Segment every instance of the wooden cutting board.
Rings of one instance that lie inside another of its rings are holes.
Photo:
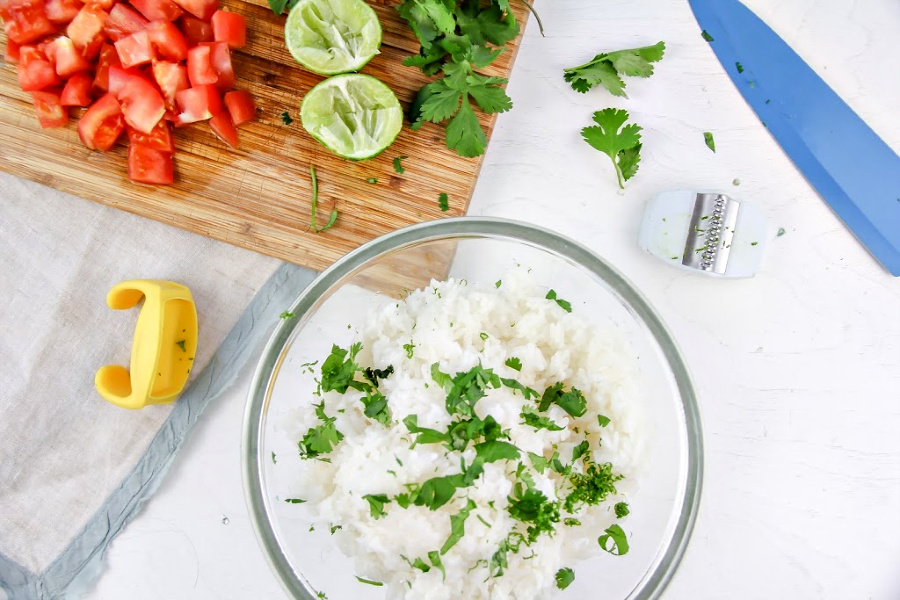
[[[394,144],[377,158],[357,163],[339,158],[320,145],[300,126],[299,105],[306,92],[323,79],[298,65],[283,45],[284,16],[275,16],[263,0],[222,0],[223,7],[247,17],[247,46],[233,54],[238,88],[249,89],[258,104],[258,121],[240,128],[240,150],[232,150],[214,136],[205,122],[176,130],[175,185],[149,186],[128,182],[126,170],[126,149],[122,143],[109,152],[89,151],[76,136],[77,111],[67,128],[41,130],[28,94],[19,89],[15,65],[0,64],[0,169],[73,194],[317,270],[324,269],[341,256],[374,237],[417,222],[465,214],[483,157],[464,159],[445,147],[443,128],[429,123],[414,133],[406,125]],[[418,41],[395,10],[396,0],[369,0],[381,20],[384,34],[381,52],[361,71],[379,78],[395,91],[405,110],[427,78],[418,69],[402,66],[403,58],[418,51]],[[317,234],[310,228],[311,198],[310,164],[315,166],[319,185],[319,226],[324,225],[333,207],[340,213],[334,228]],[[505,77],[509,75],[521,36],[484,73]],[[526,19],[524,3],[515,2],[515,12],[523,30]],[[437,200],[440,192],[449,195],[449,210],[442,213]],[[402,156],[405,174],[395,173],[392,159]],[[481,116],[489,134],[496,117]],[[295,120],[286,126],[280,115],[287,111]]]

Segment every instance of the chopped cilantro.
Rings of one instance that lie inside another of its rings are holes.
[[[385,369],[375,369],[368,367],[363,370],[363,375],[373,386],[377,388],[379,384],[379,380],[385,379],[394,373],[394,369],[392,365],[390,365]]]
[[[564,525],[569,526],[581,526],[582,524],[578,519],[572,518],[565,518],[563,521]]]
[[[623,502],[619,502],[614,505],[614,510],[617,518],[622,518],[626,516],[630,513],[630,510],[627,503]]]
[[[440,193],[438,198],[440,210],[443,212],[449,211],[449,199],[447,193]]]
[[[569,82],[574,90],[581,93],[585,93],[597,85],[601,85],[612,94],[616,96],[626,97],[625,86],[622,75],[641,77],[645,78],[652,75],[654,70],[652,63],[662,59],[665,51],[665,43],[661,41],[655,45],[598,54],[590,61],[580,66],[564,69],[564,80]]]
[[[549,463],[547,459],[540,455],[531,452],[527,452],[527,454],[533,467],[538,473],[543,474],[547,467]]]
[[[378,183],[378,179],[374,177],[369,177],[371,178],[366,178],[366,182],[372,184],[376,184]]]
[[[572,461],[575,462],[580,458],[588,453],[589,449],[589,443],[586,439],[576,446],[573,450],[573,456]]]
[[[572,313],[572,308],[571,303],[565,300],[558,297],[556,291],[552,289],[550,289],[545,297],[545,299],[553,300],[562,308],[567,312]]]
[[[480,335],[479,335],[482,340],[482,341],[486,341],[489,337],[489,335],[485,332],[481,332]]]
[[[736,62],[735,64],[737,71],[739,74],[744,72],[744,68],[742,64],[740,62]]]
[[[527,543],[530,544],[537,540],[541,533],[553,534],[554,524],[560,521],[560,503],[549,499],[540,491],[536,489],[528,489],[524,491],[516,489],[516,495],[508,497],[509,505],[507,511],[513,519],[529,524],[527,531]]]
[[[607,417],[603,415],[597,415],[597,417],[598,423],[600,427],[606,427],[611,422],[610,418]]]
[[[307,501],[302,499],[296,498],[289,498],[285,499],[286,504],[287,503],[294,504],[301,504],[306,502]]]
[[[381,582],[371,580],[356,576],[356,579],[360,582],[365,584],[374,586],[378,587],[382,587],[384,584]]]
[[[359,370],[359,366],[355,363],[355,359],[362,347],[361,343],[355,343],[347,350],[341,348],[336,345],[332,346],[331,354],[325,360],[322,365],[320,387],[322,391],[336,391],[344,394],[349,387],[357,390],[365,391],[365,384],[354,380],[355,373]]]
[[[405,173],[405,168],[402,166],[401,161],[406,159],[409,157],[404,155],[403,156],[395,157],[393,160],[393,167],[396,173],[401,174]]]
[[[391,502],[387,495],[383,494],[374,495],[372,494],[363,495],[363,499],[368,501],[370,508],[370,514],[375,520],[382,518],[386,513],[384,509],[385,504],[387,504]]]
[[[705,143],[709,149],[715,153],[716,152],[715,141],[712,133],[707,131],[703,133]]]
[[[574,513],[583,505],[593,506],[602,502],[610,495],[616,493],[615,483],[624,478],[622,475],[613,474],[610,462],[599,465],[592,463],[587,466],[585,473],[571,473],[568,478],[573,489],[565,499],[564,508],[570,514]]]
[[[327,417],[324,411],[324,402],[320,402],[316,407],[316,413],[323,424],[310,429],[298,444],[300,454],[303,459],[315,458],[323,454],[329,453],[337,443],[343,439],[343,434],[337,430],[334,424],[336,417]]]
[[[497,280],[495,283],[495,288],[500,288],[502,283],[502,280]]]
[[[392,415],[387,401],[387,397],[376,390],[368,389],[365,396],[361,398],[364,408],[364,415],[386,426],[390,425]]]
[[[318,199],[318,188],[317,179],[314,166],[310,164],[311,186],[311,227],[315,233],[320,233],[331,228],[336,221],[338,214],[337,209],[332,209],[328,222],[322,228],[318,227],[316,215]]]
[[[505,365],[517,371],[521,371],[522,367],[522,364],[520,359],[516,357],[511,357],[505,361]]]
[[[598,537],[598,543],[602,549],[611,554],[620,556],[628,553],[629,547],[626,535],[619,525],[613,524],[605,530],[605,534]],[[611,540],[612,545],[608,544]]]
[[[271,459],[273,463],[273,464],[277,464],[276,454],[273,450],[271,453]]]
[[[414,352],[414,344],[411,342],[403,345],[403,349],[406,351],[406,355],[409,359],[413,358]]]
[[[536,429],[545,429],[549,431],[561,431],[565,428],[556,423],[548,417],[539,415],[532,407],[526,405],[523,408],[520,416],[523,420],[523,424],[530,426]]]
[[[564,391],[564,385],[561,381],[547,388],[543,394],[538,408],[542,412],[546,411],[551,404],[556,404],[573,417],[582,417],[586,412],[586,400],[582,393],[577,389],[573,387],[568,391]]]
[[[556,573],[555,578],[558,589],[563,590],[567,588],[575,579],[574,571],[570,568],[562,568]]]
[[[281,118],[283,122],[283,124],[288,125],[290,125],[293,121],[292,116],[291,118],[290,114],[286,111],[281,114]]]
[[[418,415],[413,414],[408,416],[403,419],[403,423],[411,433],[420,435],[414,440],[413,445],[421,444],[442,443],[451,441],[448,434],[433,429],[420,427],[418,425]]]
[[[433,566],[442,572],[443,578],[445,581],[446,577],[446,571],[441,559],[441,553],[437,551],[429,551],[427,555]]]
[[[785,233],[785,229],[782,227],[780,227],[777,232],[777,237],[780,237],[784,235]]]
[[[341,530],[343,526],[339,525],[331,525],[330,528],[330,532],[333,536],[337,530]]]
[[[446,554],[465,534],[464,525],[472,510],[476,508],[474,500],[468,499],[466,506],[457,513],[450,516],[451,534],[443,545],[440,550],[440,554]]]
[[[714,41],[714,39],[706,30],[702,30],[701,35],[704,40],[708,42],[710,42]]]

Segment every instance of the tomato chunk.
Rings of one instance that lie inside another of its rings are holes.
[[[190,88],[186,67],[180,64],[166,61],[154,61],[152,69],[153,77],[163,96],[168,111],[176,111],[176,94],[180,91]]]
[[[112,94],[107,93],[93,104],[80,118],[77,129],[80,137],[85,145],[91,149],[108,150],[113,146],[125,127],[124,119],[119,102]]]
[[[91,92],[93,77],[90,72],[80,72],[73,75],[66,83],[62,91],[60,98],[62,106],[76,106],[85,107],[89,106],[92,100]]]
[[[162,119],[153,130],[148,134],[143,133],[130,127],[126,126],[129,142],[133,144],[137,143],[158,150],[170,153],[175,153],[175,146],[169,123]]]
[[[32,46],[21,46],[20,51],[20,61],[17,67],[20,86],[23,91],[35,91],[60,84],[60,80],[53,65],[40,50]]]
[[[147,27],[147,31],[151,44],[155,48],[157,55],[168,60],[175,61],[186,60],[188,53],[188,44],[184,36],[172,22],[161,20],[157,20],[151,22]]]
[[[226,42],[230,48],[239,48],[244,46],[246,42],[246,25],[244,16],[234,13],[221,10],[218,10],[212,15],[211,22],[214,34],[214,40],[218,42]]]
[[[7,38],[4,59],[5,62],[9,64],[18,64],[20,59],[20,45],[13,41]]]
[[[211,63],[211,47],[205,44],[191,48],[188,52],[187,61],[188,76],[192,86],[197,86],[210,84],[214,84],[218,81],[218,77]]]
[[[118,0],[86,0],[85,4],[101,10],[109,11]]]
[[[171,0],[131,0],[131,4],[150,21],[157,20],[174,21],[183,15],[183,10]]]
[[[165,103],[160,93],[154,85],[144,77],[139,75],[127,74],[123,85],[116,95],[121,105],[122,112],[126,123],[139,131],[149,134],[163,117],[165,113]],[[111,80],[110,89],[114,87]],[[111,79],[113,70],[111,68]]]
[[[47,128],[64,127],[68,124],[69,118],[68,112],[66,108],[62,106],[59,95],[45,91],[36,91],[31,94],[40,124],[42,128]]]
[[[90,59],[95,57],[99,51],[105,38],[103,27],[109,15],[103,9],[85,5],[78,13],[66,29],[66,35],[72,40],[76,47],[84,57]]]
[[[113,6],[105,23],[104,29],[108,36],[115,42],[134,33],[144,30],[148,24],[148,20],[124,4],[120,3]]]
[[[149,34],[144,30],[129,35],[115,42],[114,44],[123,68],[128,68],[149,63],[153,60],[155,56],[150,41]]]
[[[235,81],[235,76],[232,63],[230,50],[227,43],[224,42],[202,43],[201,45],[210,47],[210,63],[216,75],[216,80],[215,84],[220,93],[224,93],[234,87]]]
[[[128,154],[128,176],[131,181],[141,183],[167,185],[174,181],[172,154],[153,148],[148,145],[133,142],[129,145]]]
[[[45,0],[45,13],[49,20],[55,23],[62,24],[70,22],[77,14],[83,5],[82,0]]]
[[[237,149],[239,143],[237,130],[228,112],[224,110],[214,116],[208,121],[212,130],[218,138],[233,148]]]
[[[184,15],[180,20],[180,29],[183,33],[190,47],[195,46],[203,42],[210,42],[214,41],[214,32],[211,24],[204,21],[188,15]]]
[[[67,78],[76,73],[83,71],[89,70],[93,65],[79,53],[71,39],[65,36],[60,36],[53,41],[54,50],[53,50],[56,72],[62,78]]]
[[[56,27],[48,18],[45,13],[45,6],[43,0],[6,0],[0,7],[0,16],[8,39],[18,44],[28,44],[56,31]]]
[[[223,101],[230,115],[235,126],[239,126],[256,118],[256,109],[255,102],[249,92],[245,90],[235,90],[225,94]]]
[[[175,0],[175,3],[187,12],[201,20],[209,22],[217,8],[218,0]]]
[[[221,99],[214,85],[199,85],[176,93],[176,100],[181,112],[178,117],[180,123],[189,123],[208,119],[222,111]]]
[[[111,66],[121,67],[116,49],[110,44],[104,43],[101,48],[99,54],[94,82],[94,87],[102,91],[108,91],[109,85],[109,71]]]

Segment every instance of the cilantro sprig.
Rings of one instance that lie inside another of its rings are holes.
[[[583,128],[581,132],[584,140],[591,146],[610,157],[615,169],[620,189],[624,189],[624,182],[632,178],[636,173],[640,164],[641,138],[641,126],[632,123],[624,125],[630,116],[626,110],[608,108],[592,114],[596,125]]]
[[[425,85],[418,93],[410,108],[409,116],[412,130],[418,130],[425,121],[437,123],[448,121],[446,129],[446,146],[465,158],[482,155],[486,145],[486,135],[479,123],[473,104],[487,114],[506,112],[512,107],[512,102],[502,86],[508,81],[504,78],[486,76],[475,72],[488,66],[501,54],[503,46],[518,35],[520,28],[507,0],[404,0],[396,9],[409,24],[420,43],[419,54],[404,59],[404,65],[419,68],[427,75],[441,74],[440,78]]]
[[[646,78],[652,75],[654,71],[653,63],[662,59],[665,51],[665,43],[661,41],[654,45],[599,54],[585,64],[563,70],[565,81],[569,82],[574,90],[584,94],[597,85],[601,85],[614,96],[627,97],[625,90],[626,86],[622,76],[629,76]]]

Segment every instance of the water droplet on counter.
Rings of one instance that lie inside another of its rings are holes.
[[[221,521],[223,525],[225,525],[229,524],[230,521],[228,517],[224,515],[223,516]]]

